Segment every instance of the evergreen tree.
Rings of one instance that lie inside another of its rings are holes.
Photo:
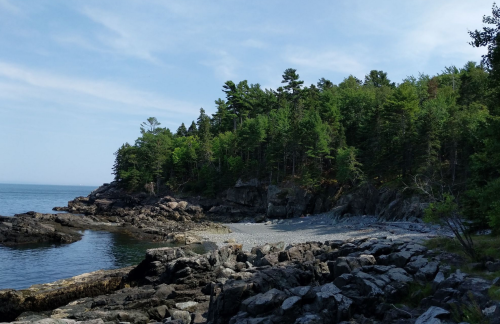
[[[180,127],[178,129],[176,133],[177,136],[187,136],[188,132],[183,122]]]

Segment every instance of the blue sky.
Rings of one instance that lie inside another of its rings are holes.
[[[479,61],[484,50],[470,47],[467,31],[482,27],[482,16],[491,14],[492,1],[475,0],[405,1],[229,1],[210,1],[122,0],[118,1],[76,0],[0,0],[0,183],[65,184],[98,185],[112,180],[111,170],[116,149],[125,142],[133,142],[139,134],[139,124],[153,115],[165,126],[175,131],[182,121],[188,124],[198,116],[200,106],[210,114],[215,111],[214,100],[223,96],[222,85],[228,80],[258,83],[265,88],[277,88],[285,68],[295,68],[306,85],[315,84],[322,76],[337,84],[350,74],[362,79],[371,69],[384,70],[392,81],[398,82],[410,75],[439,73],[446,66],[462,66],[468,61]]]

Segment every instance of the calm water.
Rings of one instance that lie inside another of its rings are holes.
[[[86,230],[81,241],[63,245],[46,244],[26,245],[15,247],[7,247],[0,245],[0,289],[10,288],[23,289],[35,284],[52,282],[58,280],[101,269],[111,269],[124,267],[139,263],[144,257],[146,249],[169,245],[165,243],[152,243],[136,240],[123,234]],[[87,196],[95,187],[67,186],[21,185],[12,185],[0,184],[0,215],[8,216],[32,210],[39,212],[51,213],[54,206],[66,206],[67,202],[78,196]]]
[[[169,245],[164,243],[152,243],[136,240],[123,234],[86,230],[82,240],[71,244],[59,245],[50,244],[24,245],[17,247],[5,247],[0,245],[0,289],[10,288],[23,289],[35,284],[51,282],[58,280],[101,269],[112,269],[137,264],[143,259],[147,249]]]
[[[69,186],[47,185],[29,185],[7,184],[0,184],[0,215],[5,216],[12,216],[16,214],[30,211],[34,211],[42,213],[55,213],[51,208],[56,207],[67,206],[68,201],[72,200],[76,197],[89,195],[97,187],[89,186]]]

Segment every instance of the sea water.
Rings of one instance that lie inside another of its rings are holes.
[[[51,185],[37,185],[15,184],[0,184],[0,215],[5,216],[13,216],[14,214],[23,213],[30,211],[35,211],[41,213],[55,213],[52,210],[53,207],[67,206],[67,202],[79,196],[87,196],[98,186],[73,186]]]
[[[170,245],[165,243],[154,243],[137,240],[125,234],[85,230],[80,241],[69,244],[25,244],[12,247],[0,246],[0,289],[12,288],[17,289],[23,289],[35,284],[47,283],[102,269],[114,269],[137,264],[144,258],[146,249]],[[29,211],[33,211],[45,213],[53,213],[52,208],[56,206],[66,206],[68,201],[78,196],[87,196],[96,187],[37,185],[22,185],[0,184],[0,215],[9,216]]]

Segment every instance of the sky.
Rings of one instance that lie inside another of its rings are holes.
[[[0,183],[80,185],[99,185],[113,180],[112,169],[115,151],[125,142],[133,143],[139,135],[139,125],[149,117],[156,117],[163,126],[175,131],[183,121],[188,126],[203,107],[209,115],[215,112],[214,100],[225,97],[221,87],[228,80],[258,83],[264,88],[278,88],[286,68],[294,68],[306,85],[315,84],[323,77],[337,84],[350,75],[363,79],[370,70],[383,70],[393,82],[399,83],[408,76],[423,74],[436,75],[448,66],[463,67],[467,61],[479,61],[486,50],[470,47],[467,31],[482,28],[482,16],[491,14],[493,1],[447,0],[383,1],[364,0],[270,1],[239,1],[233,0],[207,1],[127,0],[113,1],[91,0],[0,0]]]

